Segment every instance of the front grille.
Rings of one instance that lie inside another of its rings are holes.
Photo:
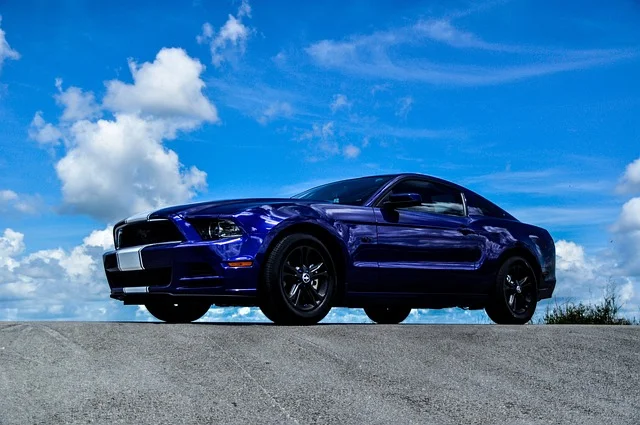
[[[125,288],[126,287],[168,286],[171,281],[172,272],[171,267],[159,268],[134,271],[107,271],[106,273],[108,281],[111,287]]]
[[[117,249],[143,245],[153,244],[165,242],[184,241],[185,239],[183,235],[171,221],[167,220],[153,220],[151,221],[145,221],[130,223],[117,228],[115,232],[115,244]]]

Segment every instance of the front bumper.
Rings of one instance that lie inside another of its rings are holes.
[[[186,296],[255,297],[256,293],[259,269],[253,255],[248,255],[246,251],[247,241],[238,239],[233,241],[165,243],[135,247],[106,252],[103,256],[103,262],[112,298],[135,304],[143,303],[147,297],[157,295]],[[248,267],[232,267],[227,263],[235,261],[251,261],[252,265]]]

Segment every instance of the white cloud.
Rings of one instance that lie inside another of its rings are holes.
[[[618,191],[624,193],[640,193],[640,157],[627,166],[624,174],[618,187]]]
[[[212,25],[210,23],[206,22],[202,27],[202,32],[200,35],[196,36],[196,40],[199,44],[203,44],[208,42],[212,39],[215,32]]]
[[[113,227],[108,225],[105,229],[92,231],[91,234],[83,239],[83,245],[90,247],[99,247],[105,250],[113,248]]]
[[[34,116],[30,124],[28,131],[29,138],[36,141],[42,146],[49,145],[57,145],[63,136],[60,130],[55,126],[50,123],[47,123],[42,116],[42,111],[37,111]]]
[[[113,80],[106,83],[107,91],[103,103],[105,107],[117,113],[132,113],[147,117],[169,119],[175,122],[178,128],[189,128],[203,121],[214,122],[218,121],[217,109],[202,93],[206,83],[199,77],[205,68],[199,61],[188,56],[184,49],[174,48],[162,48],[152,63],[147,62],[139,66],[133,60],[129,60],[129,66],[134,80],[134,84],[127,84],[118,80]]]
[[[33,214],[37,213],[40,207],[41,203],[40,197],[38,196],[19,194],[12,190],[4,189],[6,190],[0,190],[0,212],[5,213],[12,211],[15,211],[26,214]]]
[[[612,230],[615,236],[615,243],[621,264],[625,271],[631,275],[636,276],[640,276],[640,197],[635,197],[626,202],[623,206],[618,219],[616,223],[612,226]]]
[[[103,320],[122,318],[122,312],[117,307],[117,303],[109,299],[109,289],[102,267],[102,251],[112,245],[95,246],[94,240],[102,233],[110,233],[111,228],[92,232],[83,243],[68,250],[58,248],[38,251],[25,255],[24,234],[5,228],[4,235],[0,237],[0,299],[4,308],[0,308],[0,319],[26,320],[44,318],[52,319]]]
[[[360,155],[361,151],[362,150],[358,147],[352,144],[349,144],[344,147],[343,151],[343,155],[347,158],[352,159],[356,158]]]
[[[346,95],[342,94],[337,94],[335,95],[334,95],[332,103],[330,104],[330,108],[333,113],[334,113],[341,109],[350,109],[352,104],[348,99]]]
[[[522,48],[485,42],[473,34],[455,29],[448,21],[419,21],[414,24],[386,31],[377,32],[367,35],[355,35],[343,40],[321,40],[310,45],[305,50],[318,65],[345,73],[380,80],[414,81],[435,84],[471,86],[497,84],[573,70],[590,68],[637,56],[637,51],[630,49],[569,50],[538,48]],[[405,46],[410,49],[432,41],[443,42],[454,48],[479,48],[483,50],[501,51],[500,56],[485,56],[485,64],[470,64],[463,62],[435,62],[431,58],[421,57],[414,53],[403,56],[398,54],[398,46]],[[494,65],[497,59],[500,65]]]
[[[412,108],[412,106],[414,102],[413,98],[411,96],[407,96],[402,98],[398,101],[398,108],[396,112],[396,116],[405,119]]]
[[[441,42],[456,48],[472,48],[495,51],[518,51],[522,49],[513,46],[509,46],[501,44],[487,42],[472,33],[461,30],[453,26],[449,20],[441,19],[430,19],[417,22],[413,28],[417,34],[428,38],[435,41]]]
[[[184,169],[175,152],[163,146],[162,141],[173,134],[173,128],[162,120],[146,119],[136,115],[117,114],[114,120],[100,120],[96,122],[79,121],[70,128],[69,135],[72,145],[65,156],[56,165],[56,171],[62,183],[62,193],[66,206],[74,212],[88,214],[108,222],[138,212],[185,201],[194,196],[196,191],[206,188],[206,173],[194,167]]]
[[[5,202],[13,201],[18,199],[18,197],[17,193],[11,190],[0,190],[0,203]]]
[[[74,121],[84,119],[91,119],[100,116],[100,108],[96,103],[94,94],[91,92],[83,92],[79,87],[70,87],[64,91],[62,88],[62,79],[58,78],[54,82],[59,92],[54,97],[57,103],[64,108],[61,119],[65,121]]]
[[[3,267],[11,271],[16,268],[18,264],[13,257],[17,256],[23,252],[25,248],[24,241],[24,235],[11,229],[5,229],[3,234],[0,238],[0,268]]]
[[[277,101],[270,104],[264,111],[260,117],[258,117],[258,122],[264,125],[278,118],[283,117],[291,117],[293,113],[293,109],[288,102],[281,102]]]
[[[6,59],[17,60],[20,58],[20,54],[16,50],[12,49],[6,39],[5,31],[0,28],[0,67],[1,69],[3,64]],[[2,21],[2,17],[0,14],[0,26]]]
[[[341,150],[338,142],[336,141],[334,133],[335,129],[335,123],[332,121],[322,124],[314,123],[311,130],[305,132],[301,135],[300,140],[308,140],[310,143],[311,152],[306,159],[311,162],[315,162],[326,159],[331,156],[340,154]]]
[[[207,22],[203,25],[201,34],[196,37],[197,43],[202,44],[209,43],[212,59],[212,63],[217,67],[221,66],[224,61],[228,60],[230,56],[244,54],[247,42],[253,31],[242,22],[244,17],[251,18],[251,8],[247,0],[243,0],[235,17],[229,13],[228,19],[216,35],[213,25]]]
[[[612,283],[614,284],[619,300],[623,305],[625,311],[636,315],[640,310],[640,291],[638,287],[638,282],[625,274],[624,270],[620,269],[610,252],[602,252],[592,255],[586,254],[583,247],[571,241],[559,240],[556,244],[556,268],[557,284],[554,297],[569,299],[574,302],[596,303],[601,301],[611,288]]]
[[[91,93],[83,92],[79,87],[62,90],[60,79],[56,83],[59,92],[56,96],[57,103],[64,108],[59,127],[44,122],[40,112],[36,113],[30,129],[30,136],[42,144],[53,143],[64,137],[64,155],[54,166],[62,184],[63,206],[66,211],[85,214],[110,222],[141,211],[186,202],[206,186],[206,174],[194,166],[186,167],[180,163],[177,153],[165,147],[163,141],[176,138],[178,131],[190,130],[205,122],[214,122],[218,120],[216,108],[202,92],[206,85],[199,76],[205,68],[197,60],[189,57],[184,50],[162,48],[153,61],[138,65],[130,60],[133,85],[116,80],[108,81],[103,105],[114,113],[112,119],[96,119],[101,114]]]

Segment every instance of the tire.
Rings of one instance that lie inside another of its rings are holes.
[[[293,234],[285,237],[276,244],[265,262],[259,296],[260,300],[260,307],[265,316],[277,324],[290,325],[312,325],[317,323],[327,315],[332,306],[332,300],[337,288],[337,277],[335,265],[329,252],[319,239],[307,234]]]
[[[506,260],[497,273],[495,285],[488,304],[485,310],[490,319],[497,324],[524,324],[530,321],[535,312],[537,303],[537,284],[536,273],[528,261],[522,257],[515,256]]]
[[[375,307],[365,307],[364,310],[366,315],[373,321],[379,324],[398,324],[402,322],[407,318],[411,311],[411,308],[405,307],[381,307],[377,306]]]
[[[144,304],[150,314],[159,320],[169,323],[189,323],[199,319],[206,314],[212,304],[204,301],[184,301],[165,300],[161,301],[155,301]]]

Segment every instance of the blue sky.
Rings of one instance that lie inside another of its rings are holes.
[[[618,283],[631,315],[639,306],[640,202],[636,202],[640,184],[640,123],[640,4],[636,1],[590,2],[497,1],[493,2],[329,2],[203,1],[191,2],[134,2],[24,1],[0,6],[2,36],[0,46],[0,236],[0,318],[132,319],[147,316],[104,299],[109,294],[99,268],[99,254],[107,245],[108,225],[143,207],[227,197],[286,195],[329,180],[388,172],[421,172],[456,181],[482,193],[523,220],[548,228],[559,244],[559,296],[582,300],[598,298],[609,278]],[[419,320],[483,321],[483,314],[451,310],[430,316],[421,311]],[[85,293],[77,299],[59,292]]]

